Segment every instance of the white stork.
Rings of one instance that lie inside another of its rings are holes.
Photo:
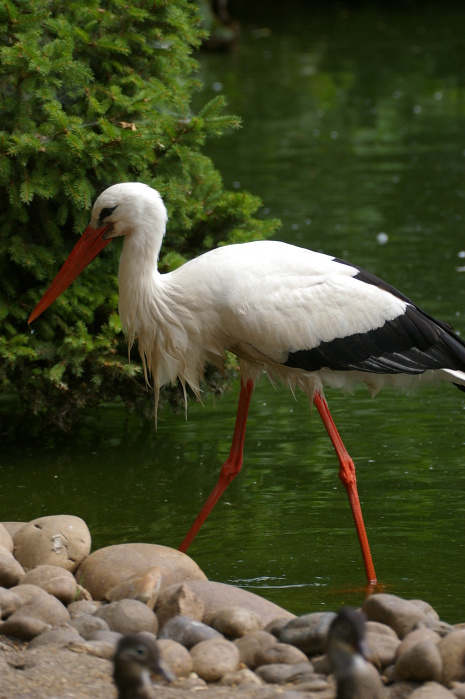
[[[359,267],[330,256],[280,242],[263,241],[225,246],[208,252],[169,273],[160,275],[157,264],[167,221],[167,212],[159,193],[143,183],[119,183],[108,188],[95,200],[89,225],[28,320],[31,324],[68,286],[113,237],[125,236],[119,267],[119,314],[130,344],[137,338],[146,377],[152,376],[157,406],[160,386],[178,379],[198,396],[206,360],[221,367],[226,349],[239,357],[241,385],[235,429],[230,454],[221,469],[219,479],[179,549],[185,552],[224,490],[241,469],[247,416],[254,383],[265,371],[272,380],[279,379],[293,390],[300,388],[317,407],[340,461],[339,477],[347,491],[361,547],[368,583],[377,582],[360,506],[353,463],[337,431],[323,394],[324,386],[348,390],[357,382],[364,382],[373,394],[386,385],[406,387],[433,379],[442,379],[465,391],[465,342],[446,324],[429,316],[393,287]]]

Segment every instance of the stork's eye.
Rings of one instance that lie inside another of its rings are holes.
[[[100,213],[98,221],[100,227],[103,225],[106,218],[110,216],[117,207],[117,205],[113,206],[115,207],[107,207],[102,209]]]

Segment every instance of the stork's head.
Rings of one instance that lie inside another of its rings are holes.
[[[93,206],[90,223],[73,249],[64,264],[30,316],[28,322],[32,322],[57,299],[73,281],[108,243],[114,237],[133,234],[137,230],[147,228],[147,224],[164,233],[167,219],[167,212],[160,195],[157,191],[142,183],[119,183],[110,187],[100,194]]]
[[[167,212],[160,194],[154,189],[143,183],[137,182],[133,183],[120,183],[112,186],[102,192],[94,204],[89,228],[96,230],[104,228],[103,238],[107,240],[114,237],[128,235],[139,229],[148,222],[164,230],[167,219]]]

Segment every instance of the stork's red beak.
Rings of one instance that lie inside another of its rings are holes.
[[[60,296],[85,268],[110,241],[111,239],[104,239],[104,233],[108,230],[109,225],[95,230],[89,226],[84,232],[53,281],[29,317],[28,322],[30,324]]]

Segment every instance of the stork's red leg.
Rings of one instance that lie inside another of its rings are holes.
[[[185,538],[179,547],[179,551],[186,552],[202,525],[221,496],[227,487],[238,474],[242,468],[243,454],[243,447],[249,406],[252,394],[253,382],[249,380],[245,385],[241,380],[241,387],[238,407],[232,443],[229,455],[222,467],[220,473],[217,483],[207,499]]]
[[[362,552],[368,584],[376,584],[377,580],[375,572],[360,505],[356,482],[355,467],[353,461],[347,451],[338,432],[329,410],[329,408],[325,400],[319,393],[315,393],[313,400],[334,447],[340,463],[339,478],[345,487],[349,500]]]

